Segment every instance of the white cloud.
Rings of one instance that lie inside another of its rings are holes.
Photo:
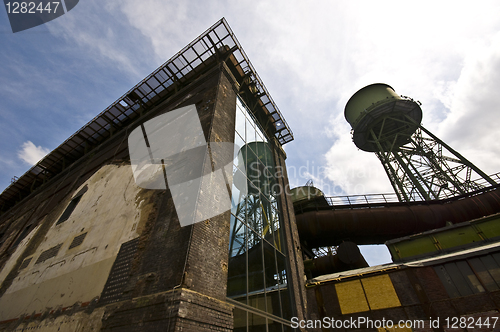
[[[97,61],[106,61],[111,65],[122,69],[124,75],[130,75],[136,79],[145,77],[145,71],[157,67],[151,64],[150,39],[143,35],[124,20],[117,2],[108,1],[104,3],[100,1],[87,1],[79,3],[75,9],[47,25],[51,33],[58,37],[62,37],[68,40],[69,44],[77,47],[86,54],[86,58],[93,58]],[[142,3],[137,7],[142,7]]]
[[[23,143],[21,151],[18,152],[18,157],[28,164],[34,165],[41,159],[50,152],[50,150],[41,146],[37,146],[30,141],[26,141],[28,142]]]
[[[339,117],[331,121],[331,132],[338,135],[329,151],[325,155],[327,167],[326,176],[337,185],[341,187],[346,195],[352,195],[363,194],[386,193],[394,192],[393,191],[387,176],[384,171],[380,162],[373,153],[358,150],[351,139],[349,124]],[[338,195],[340,194],[336,191],[330,194]]]
[[[0,158],[0,163],[4,164],[4,167],[8,167],[12,168],[16,166],[17,163],[14,160],[6,158]]]
[[[123,0],[111,2],[113,10],[119,11],[127,17],[129,24],[140,31],[145,36],[151,40],[156,59],[161,63],[168,59],[209,26],[203,27],[201,23],[193,17],[202,7],[195,8],[187,2],[183,1],[148,0],[143,1],[139,4],[134,0]]]
[[[443,140],[449,144],[473,163],[487,173],[492,173],[500,171],[500,144],[500,132],[498,128],[500,121],[499,107],[500,103],[500,95],[497,90],[500,85],[500,32],[482,41],[482,45],[477,45],[470,52],[464,60],[464,64],[459,77],[450,96],[450,110],[445,120],[439,124],[439,134]]]
[[[400,94],[408,95],[423,102],[424,125],[471,160],[487,172],[500,171],[499,146],[492,143],[500,140],[500,131],[495,129],[500,121],[500,112],[495,111],[495,105],[500,105],[497,92],[500,78],[499,44],[490,41],[499,29],[499,21],[493,17],[499,4],[482,2],[482,6],[464,5],[451,6],[447,3],[434,4],[431,11],[421,3],[417,5],[387,2],[381,7],[379,2],[356,2],[355,8],[346,3],[340,7],[315,7],[322,10],[295,11],[289,21],[302,23],[288,26],[284,17],[277,17],[274,24],[284,26],[278,47],[269,49],[273,57],[266,52],[270,63],[278,59],[288,65],[282,79],[287,84],[293,84],[298,105],[308,105],[312,113],[306,117],[297,113],[298,122],[293,121],[295,114],[284,113],[296,134],[311,134],[310,139],[318,140],[318,135],[326,132],[322,139],[331,139],[331,147],[322,155],[329,170],[327,177],[349,194],[394,192],[382,166],[374,154],[357,150],[350,138],[350,129],[343,116],[344,106],[354,92],[366,85],[378,82],[389,83]],[[331,101],[319,107],[318,99]],[[295,77],[289,81],[283,77]],[[307,149],[297,146],[296,150]],[[331,121],[324,121],[326,115]]]

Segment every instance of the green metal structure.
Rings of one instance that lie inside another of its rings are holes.
[[[460,223],[414,235],[408,237],[404,237],[388,241],[386,243],[394,262],[409,260],[436,255],[440,255],[462,249],[485,245],[496,242],[500,239],[500,214],[496,214],[491,216],[485,217],[467,222]]]
[[[250,142],[241,148],[237,155],[238,163],[237,168],[240,170],[245,170],[245,174],[239,171],[234,174],[234,184],[239,191],[239,194],[232,210],[237,219],[235,225],[231,230],[231,236],[230,251],[238,255],[249,249],[244,246],[246,236],[247,246],[257,245],[261,240],[260,236],[249,235],[243,232],[244,225],[240,220],[246,221],[248,225],[260,235],[267,239],[272,243],[278,241],[275,245],[279,245],[280,238],[279,233],[276,233],[273,240],[273,232],[279,230],[279,221],[275,211],[276,207],[275,198],[272,191],[275,190],[274,166],[274,162],[269,143],[265,142]],[[251,244],[247,244],[250,240]]]
[[[352,96],[345,107],[345,118],[351,124],[353,141],[359,149],[369,152],[375,152],[381,162],[400,201],[430,200],[447,198],[471,192],[489,186],[498,184],[468,160],[421,125],[422,113],[419,102],[405,96],[398,96],[392,87],[386,84],[377,83],[364,87]]]

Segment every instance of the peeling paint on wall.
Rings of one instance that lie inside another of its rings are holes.
[[[28,264],[20,269],[17,276],[0,300],[0,321],[19,317],[23,315],[43,312],[50,308],[63,308],[79,303],[88,302],[100,296],[122,243],[138,237],[143,230],[152,206],[147,203],[152,193],[135,185],[129,165],[104,165],[74,192],[78,193],[83,187],[88,186],[87,192],[85,192],[67,220],[58,224],[54,222],[37,248]],[[38,228],[37,226],[22,242],[6,264],[0,275],[2,282],[14,266]],[[71,246],[75,238],[86,234],[80,244]],[[66,208],[57,207],[63,212]]]

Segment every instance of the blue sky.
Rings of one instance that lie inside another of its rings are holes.
[[[43,154],[53,149],[146,76],[222,17],[226,18],[294,133],[296,140],[286,145],[291,186],[303,185],[310,178],[329,195],[391,192],[390,184],[374,154],[358,151],[349,138],[350,128],[343,116],[344,105],[354,92],[366,85],[378,82],[390,84],[397,93],[413,97],[423,103],[424,125],[488,173],[500,172],[500,112],[498,108],[500,104],[500,3],[496,1],[458,2],[454,1],[423,1],[413,4],[395,1],[316,1],[312,5],[303,1],[223,1],[105,0],[80,0],[79,4],[65,15],[44,25],[12,34],[5,10],[0,10],[0,179],[1,190],[7,187],[14,176],[21,176]],[[372,248],[365,254],[371,263],[389,260],[386,252]]]

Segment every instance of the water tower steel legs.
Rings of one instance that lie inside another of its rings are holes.
[[[449,151],[455,155],[464,165],[470,168],[470,170],[474,171],[487,181],[487,182],[493,186],[497,184],[494,180],[490,178],[487,174],[482,171],[473,164],[460,154],[449,146],[434,135],[429,131],[423,127],[421,126],[420,126],[423,131],[433,139],[444,147]]]
[[[400,146],[395,146],[394,142],[401,138],[402,134],[389,132],[384,126],[387,120],[403,124],[416,125],[411,118],[402,119],[389,116],[383,121],[379,130],[370,129],[371,142],[379,149],[375,152],[381,162],[400,201],[426,200],[441,199],[463,194],[477,190],[485,186],[497,184],[492,179],[469,161],[421,125],[418,125],[418,129],[411,135],[407,136],[407,143]],[[473,173],[485,180],[485,184],[479,184],[472,179]]]

